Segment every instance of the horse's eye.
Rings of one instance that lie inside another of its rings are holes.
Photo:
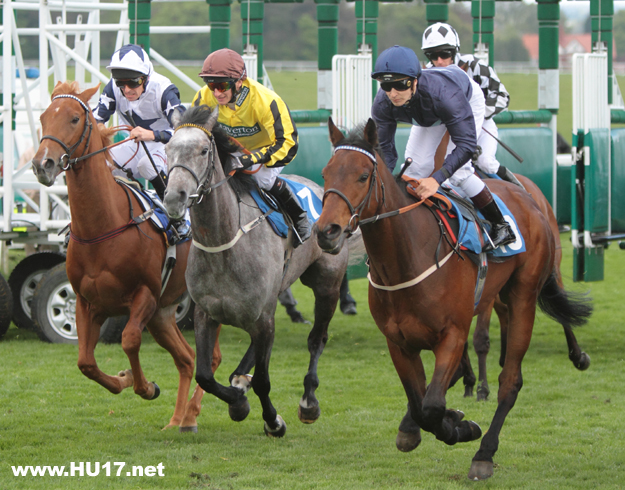
[[[77,124],[80,120],[81,119],[77,116],[76,116],[72,119],[71,123],[73,124]]]
[[[369,177],[369,173],[364,173],[366,174],[362,174],[358,180],[358,182],[359,182],[363,183],[367,181]]]
[[[209,150],[208,147],[204,147],[202,150],[201,154],[202,156],[207,155]]]

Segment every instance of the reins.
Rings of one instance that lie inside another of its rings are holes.
[[[85,160],[100,153],[104,152],[111,148],[135,139],[133,138],[127,138],[121,141],[104,147],[91,153],[85,154],[89,147],[93,126],[89,118],[90,109],[82,100],[75,96],[70,94],[61,94],[53,97],[52,101],[61,98],[69,98],[79,102],[85,113],[85,122],[82,135],[77,143],[69,147],[62,141],[53,136],[45,135],[41,138],[40,142],[46,139],[50,139],[60,145],[66,153],[61,156],[60,160],[66,163],[61,167],[63,171],[69,170],[77,163]],[[72,155],[85,138],[87,135],[87,139],[82,156],[75,158],[71,158]],[[119,126],[118,130],[126,129],[126,126]],[[137,149],[138,151],[138,142]]]

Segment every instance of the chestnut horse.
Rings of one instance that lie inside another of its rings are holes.
[[[43,138],[32,163],[34,173],[41,184],[51,187],[58,175],[65,171],[72,222],[66,262],[68,278],[76,294],[76,323],[79,349],[78,366],[82,373],[115,394],[131,386],[138,395],[147,400],[155,399],[160,393],[157,384],[146,380],[138,360],[143,328],[147,328],[157,342],[171,354],[179,373],[179,385],[174,413],[167,426],[195,426],[195,420],[183,420],[194,369],[194,352],[180,332],[175,321],[176,308],[186,290],[185,273],[190,242],[182,243],[176,247],[176,263],[166,288],[162,294],[161,272],[165,260],[167,245],[163,234],[149,223],[134,224],[133,219],[143,213],[136,198],[116,182],[107,163],[104,151],[112,131],[99,128],[87,104],[100,85],[79,93],[77,83],[59,82],[53,91],[51,104],[41,116]],[[102,324],[109,316],[130,315],[122,336],[122,347],[129,359],[131,368],[120,372],[117,376],[107,375],[99,369],[94,354]],[[213,368],[217,367],[220,357],[217,346]],[[201,390],[197,388],[194,396],[201,396]]]
[[[521,362],[529,346],[537,305],[557,322],[578,325],[584,323],[593,309],[581,300],[572,298],[559,284],[555,270],[555,241],[547,219],[530,196],[517,186],[492,180],[489,185],[504,201],[516,218],[518,229],[524,237],[526,250],[503,261],[490,263],[480,303],[474,308],[474,292],[479,268],[463,252],[458,253],[445,238],[437,219],[427,206],[418,206],[406,191],[405,183],[396,181],[377,151],[378,142],[375,124],[370,118],[363,130],[354,131],[346,139],[330,119],[329,130],[335,153],[323,171],[325,191],[323,212],[317,224],[319,245],[328,252],[338,250],[345,237],[360,225],[370,264],[369,306],[374,320],[386,338],[392,359],[408,398],[408,410],[400,425],[396,443],[399,450],[412,451],[421,441],[420,427],[450,445],[481,438],[481,429],[475,422],[463,420],[464,413],[446,408],[446,392],[463,354],[473,316],[482,312],[499,295],[508,308],[508,327],[505,361],[499,380],[498,407],[471,465],[468,476],[473,480],[484,480],[493,474],[493,457],[498,448],[500,430],[522,387]],[[435,358],[434,372],[428,385],[420,354],[423,349],[433,351]]]

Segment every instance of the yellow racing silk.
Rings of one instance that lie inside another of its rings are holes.
[[[251,151],[253,162],[264,164],[270,167],[278,167],[287,165],[296,155],[298,147],[298,134],[288,108],[282,99],[274,92],[255,81],[248,78],[243,83],[241,90],[234,103],[234,110],[227,106],[219,105],[219,114],[218,121],[228,135],[235,138],[247,149]],[[197,92],[192,102],[192,106],[207,105],[214,108],[218,104],[212,92],[206,86]]]

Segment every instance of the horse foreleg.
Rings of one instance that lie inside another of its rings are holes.
[[[328,292],[322,294],[319,289],[315,289],[315,308],[314,323],[308,337],[308,348],[310,356],[309,364],[307,373],[304,379],[304,393],[299,403],[298,414],[300,421],[307,424],[313,423],[320,417],[320,407],[315,393],[319,385],[319,380],[317,372],[319,359],[322,354],[328,339],[328,327],[336,309],[337,303],[339,299],[339,285],[334,289],[328,290]]]
[[[242,389],[246,393],[248,392],[251,386],[251,381],[252,377],[249,373],[255,364],[255,359],[254,344],[252,341],[251,343],[239,364],[232,374],[229,376],[230,385]]]
[[[269,373],[269,364],[274,338],[275,325],[273,316],[265,315],[261,315],[261,317],[256,323],[256,327],[253,335],[251,334],[255,349],[256,364],[254,376],[252,380],[252,387],[255,393],[258,397],[262,407],[262,415],[264,422],[264,431],[267,436],[276,437],[283,437],[286,431],[286,425],[283,420],[278,414],[270,399],[269,395],[271,388]]]
[[[486,401],[490,392],[487,379],[487,358],[490,348],[489,328],[493,307],[492,301],[485,311],[478,315],[473,337],[474,349],[478,357],[478,378],[477,401]]]
[[[460,362],[466,343],[461,330],[456,328],[448,328],[446,334],[433,349],[435,357],[435,366],[433,376],[424,396],[422,408],[423,414],[423,428],[433,433],[440,440],[451,446],[459,442],[467,442],[481,437],[481,430],[475,422],[462,420],[464,416],[462,412],[446,409],[446,403],[445,396],[451,379]]]
[[[158,344],[169,352],[173,359],[179,374],[179,382],[175,407],[174,412],[168,424],[164,429],[180,425],[182,419],[185,411],[190,387],[194,372],[194,365],[195,353],[179,330],[175,322],[175,310],[177,305],[173,305],[164,309],[158,310],[146,326]]]
[[[480,448],[474,456],[468,478],[474,480],[483,480],[493,475],[493,457],[498,448],[499,440],[499,435],[506,417],[514,405],[523,383],[521,369],[521,363],[530,343],[535,315],[536,298],[516,301],[515,304],[508,304],[509,312],[508,340],[504,366],[499,377],[498,406],[488,430],[481,442]]]
[[[199,385],[196,385],[192,397],[187,403],[185,413],[179,427],[179,432],[192,432],[197,433],[197,418],[201,411],[201,402],[203,397],[204,391]],[[215,373],[221,362],[222,358],[218,338],[217,339],[213,351],[211,366],[213,374]],[[221,329],[221,325],[219,325],[217,335],[219,335]]]
[[[231,386],[223,386],[215,380],[213,368],[217,369],[214,362],[214,354],[218,350],[218,338],[221,327],[219,323],[209,317],[203,309],[196,304],[194,320],[194,325],[196,344],[196,381],[203,390],[214,395],[228,404],[230,417],[235,421],[243,421],[247,416],[250,409],[247,398],[241,389]]]
[[[76,324],[78,340],[78,367],[85,376],[101,385],[114,394],[119,394],[124,389],[132,385],[133,381],[132,372],[121,372],[119,376],[110,376],[101,371],[97,365],[94,354],[95,347],[99,339],[101,324],[94,322],[89,315],[88,304],[81,295],[77,295],[76,304]]]
[[[390,355],[408,399],[408,406],[407,411],[400,424],[396,440],[396,447],[403,452],[408,452],[414,450],[421,442],[420,424],[422,419],[422,414],[421,409],[423,397],[426,389],[426,383],[425,374],[420,356],[417,354],[411,357],[396,344],[387,338],[387,343]]]
[[[151,400],[155,399],[159,396],[160,392],[158,385],[154,382],[147,382],[142,370],[139,359],[139,353],[142,337],[142,332],[149,319],[155,314],[157,307],[156,302],[150,290],[144,286],[137,293],[133,299],[130,311],[130,318],[122,334],[122,347],[130,362],[132,373],[134,392],[146,400]]]

